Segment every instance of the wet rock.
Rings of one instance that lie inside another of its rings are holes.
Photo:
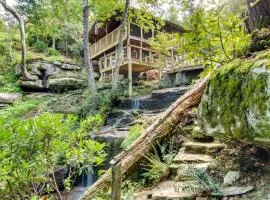
[[[240,176],[240,172],[238,171],[229,171],[225,176],[223,182],[224,185],[233,185],[238,179],[239,181]]]

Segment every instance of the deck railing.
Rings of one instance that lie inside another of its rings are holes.
[[[119,26],[119,27],[107,35],[105,36],[95,43],[91,45],[90,44],[91,59],[99,55],[109,49],[118,44],[119,38],[120,33],[121,29],[122,26]]]
[[[139,47],[133,46],[131,46],[131,52],[130,54],[131,58],[131,62],[139,64],[149,65],[149,68],[155,68],[161,70],[165,73],[167,72],[171,72],[175,70],[179,70],[198,65],[202,63],[198,60],[194,60],[190,61],[186,60],[184,56],[179,56],[167,57],[161,60],[159,54],[155,52],[148,49],[143,49]],[[99,63],[100,69],[103,72],[111,70],[114,68],[116,60],[116,51],[113,52],[99,59]],[[128,59],[127,47],[123,47],[123,58],[122,63],[124,63],[129,60]]]

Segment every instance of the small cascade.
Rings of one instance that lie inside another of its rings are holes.
[[[92,166],[90,166],[85,170],[84,171],[82,175],[82,186],[85,187],[91,186],[94,182],[95,180],[95,172]]]
[[[138,110],[140,107],[140,100],[138,99],[132,99],[132,105],[131,109],[136,110]]]

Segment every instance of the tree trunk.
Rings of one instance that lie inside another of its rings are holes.
[[[130,4],[130,0],[126,0],[125,9],[123,16],[123,17],[120,34],[119,37],[119,42],[117,48],[116,61],[115,65],[113,69],[112,80],[112,86],[113,90],[116,90],[118,87],[119,72],[121,63],[123,59],[123,44],[124,40],[127,30],[128,12],[129,12]]]
[[[94,75],[93,64],[92,66],[92,61],[90,61],[90,57],[89,42],[89,9],[88,0],[83,0],[83,37],[84,55],[84,62],[85,66],[88,76],[88,86],[91,93],[95,93],[96,91]]]
[[[248,28],[251,32],[255,30],[256,29],[258,29],[270,27],[270,0],[246,0],[248,11]]]
[[[205,89],[209,80],[209,77],[205,77],[202,81],[198,82],[195,86],[168,108],[158,120],[151,126],[135,141],[134,141],[129,149],[124,151],[118,155],[114,158],[114,162],[121,163],[122,167],[122,175],[126,174],[134,166],[150,151],[154,145],[165,137],[168,136],[177,125],[185,126],[187,123],[190,116],[189,111],[194,107],[198,106]],[[87,190],[82,199],[92,199],[92,198],[97,190],[102,190],[106,188],[110,187],[111,181],[111,169],[108,169],[104,175]]]
[[[52,47],[55,51],[56,47],[56,37],[55,33],[53,33],[52,40]]]
[[[35,76],[29,74],[26,67],[26,41],[24,23],[21,17],[16,10],[11,7],[8,4],[7,6],[6,0],[0,0],[0,4],[3,6],[5,10],[9,12],[16,18],[19,23],[20,30],[21,42],[21,48],[22,46],[21,54],[22,58],[21,63],[21,72],[23,77],[28,80],[36,80],[39,78]]]

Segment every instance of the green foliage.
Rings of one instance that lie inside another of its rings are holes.
[[[150,181],[156,183],[167,177],[169,174],[169,167],[172,163],[175,156],[177,152],[173,149],[173,138],[169,143],[165,143],[161,145],[159,143],[158,145],[160,153],[155,149],[155,154],[151,154],[151,153],[146,156],[145,157],[147,161],[147,165],[146,163],[144,170],[147,171],[143,173],[144,177]]]
[[[117,91],[113,91],[110,89],[100,89],[97,93],[91,94],[88,93],[83,104],[81,108],[78,109],[78,115],[82,118],[84,118],[89,115],[97,114],[101,114],[106,116],[113,108],[114,107],[118,105],[127,97],[126,82],[127,81],[124,81],[120,83]]]
[[[137,124],[132,127],[131,128],[128,133],[128,134],[122,143],[122,145],[121,146],[126,149],[128,149],[131,144],[142,134],[144,130],[144,126],[139,124]]]
[[[191,185],[184,188],[185,190],[193,192],[200,191],[204,191],[206,192],[211,193],[216,196],[222,196],[222,194],[220,191],[220,187],[212,177],[206,172],[202,170],[196,168],[191,165],[188,168],[188,172],[196,183],[196,185]]]
[[[148,162],[145,169],[147,171],[142,175],[147,179],[151,181],[156,183],[160,181],[162,180],[160,179],[167,177],[169,174],[169,168],[167,164],[161,160],[158,156],[151,154],[150,154],[146,156],[146,158]]]
[[[218,65],[222,65],[229,62],[238,56],[244,54],[249,45],[250,39],[250,35],[246,34],[243,24],[243,19],[241,17],[242,12],[238,11],[230,11],[227,2],[224,2],[220,4],[213,3],[213,9],[207,10],[202,7],[197,7],[191,15],[186,18],[184,22],[184,27],[188,31],[179,37],[179,41],[182,45],[179,49],[179,53],[186,55],[187,59],[191,60],[195,58],[199,60],[204,64],[214,66]]]
[[[27,113],[28,112],[34,108],[41,103],[42,103],[43,100],[41,99],[27,99],[27,100],[15,103],[14,105],[11,105],[6,108],[2,110],[0,110],[0,116],[5,119],[16,119],[23,116],[23,114]]]
[[[60,54],[58,51],[52,48],[48,48],[46,52],[47,55],[50,56],[59,56]]]
[[[179,34],[174,34],[162,32],[160,32],[153,38],[149,39],[149,42],[152,48],[158,52],[159,52],[158,56],[155,61],[156,65],[155,67],[159,69],[162,69],[165,65],[166,67],[166,62],[172,55],[172,49],[179,49],[181,44],[178,40],[177,38],[179,38]]]
[[[125,200],[132,200],[136,197],[134,197],[135,192],[138,192],[138,190],[142,189],[142,188],[145,184],[143,180],[141,181],[134,181],[127,179],[129,180],[124,181],[121,192],[122,199]]]
[[[34,50],[39,53],[45,53],[47,51],[48,47],[48,46],[45,42],[41,41],[36,41],[33,45]]]
[[[14,199],[27,199],[31,196],[40,195],[49,190],[53,189],[57,191],[56,183],[53,177],[54,171],[59,169],[59,165],[69,167],[68,179],[70,180],[73,175],[79,173],[85,168],[90,165],[100,165],[104,159],[105,154],[103,149],[104,145],[90,139],[88,135],[90,131],[94,131],[102,124],[102,120],[101,116],[92,116],[83,121],[78,124],[77,118],[71,115],[65,116],[66,115],[45,113],[32,119],[22,120],[11,119],[8,121],[1,117],[0,122],[0,180],[1,184],[0,193],[1,197],[11,197]],[[71,181],[64,181],[67,183]]]

